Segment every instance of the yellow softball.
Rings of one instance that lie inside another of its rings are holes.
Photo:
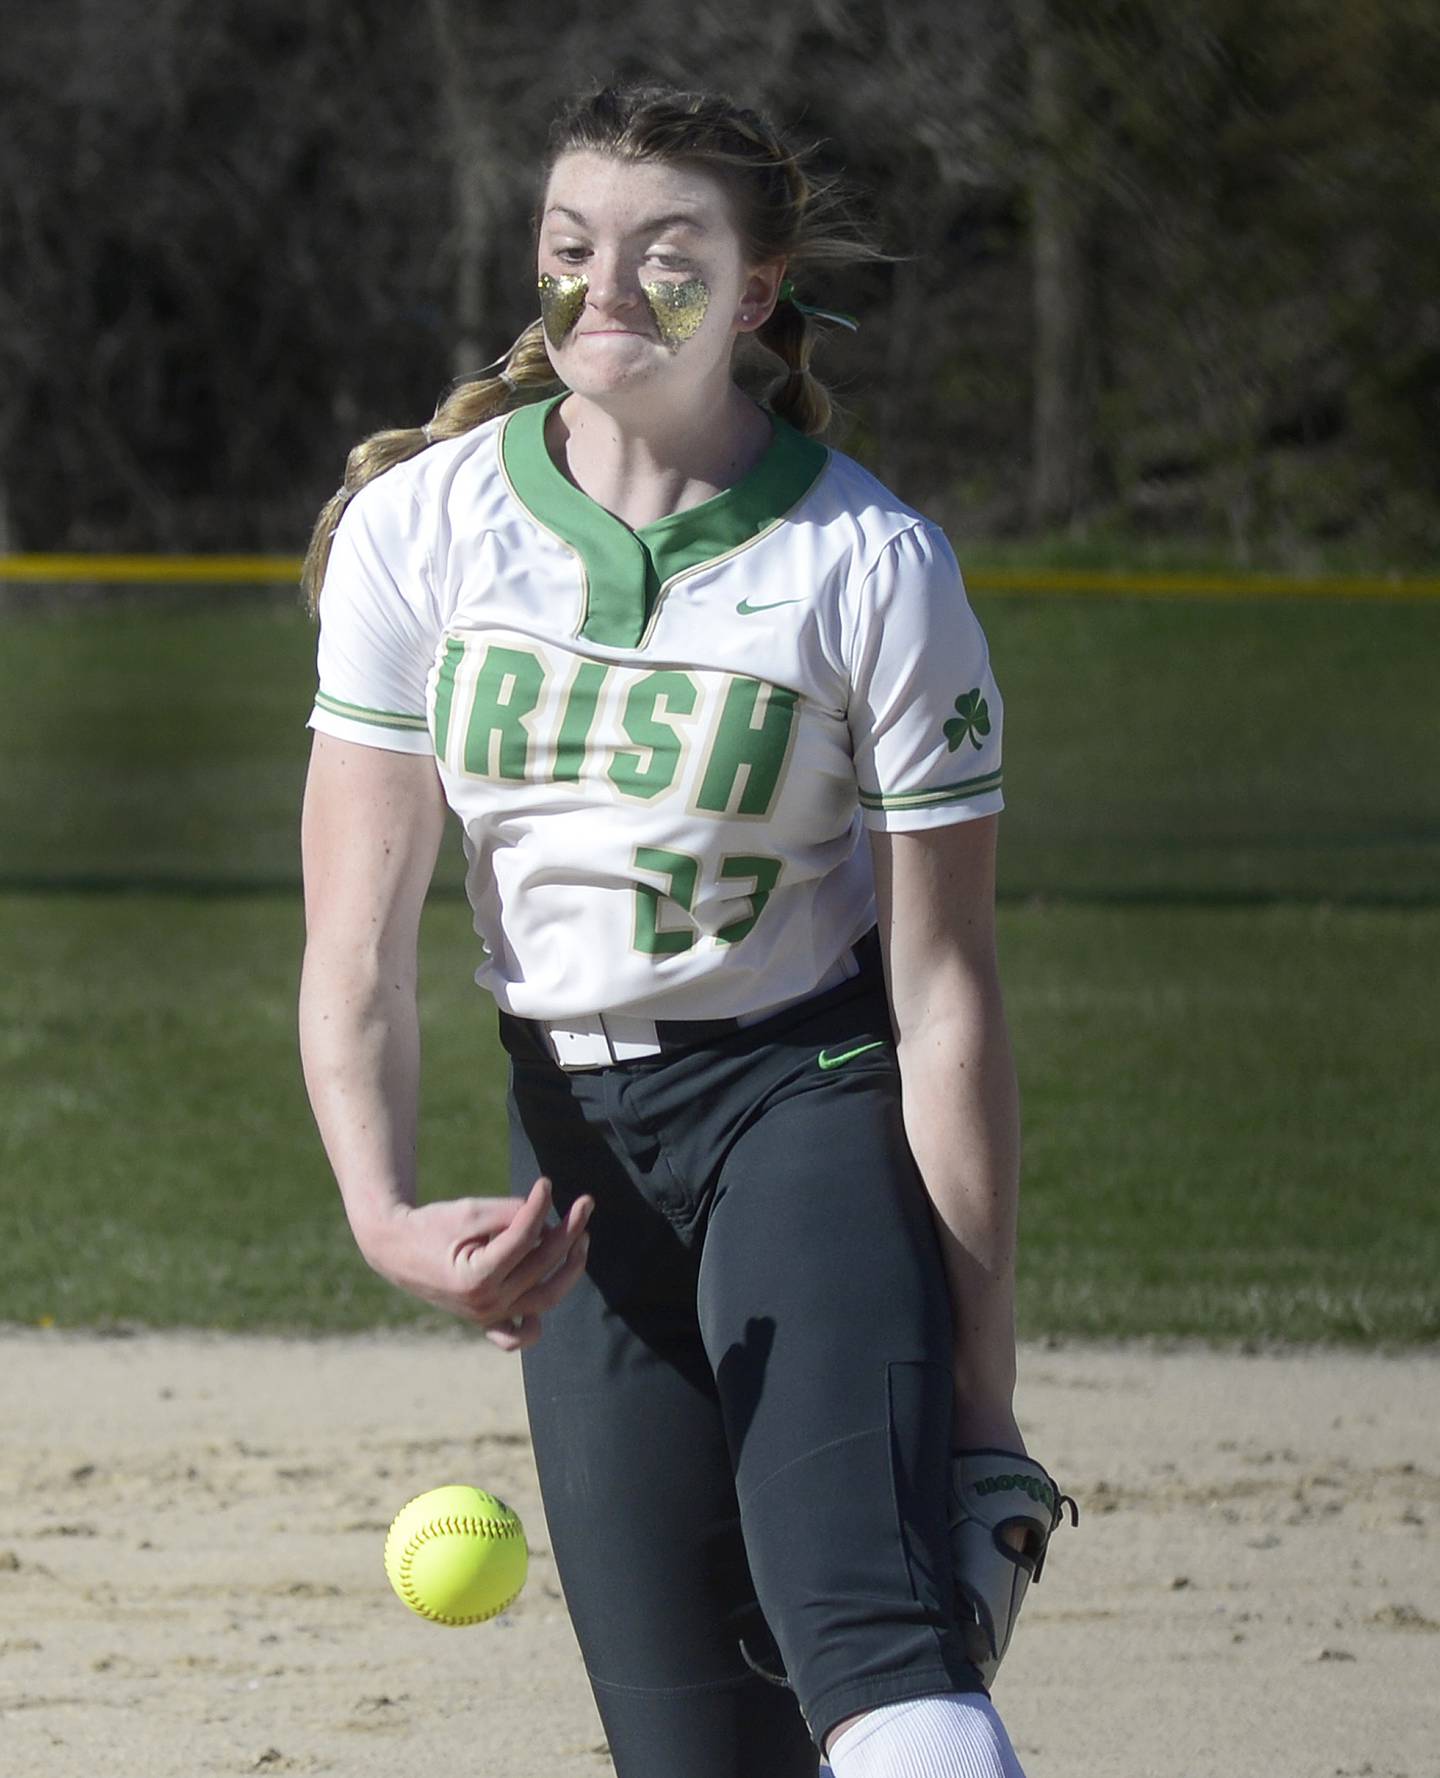
[[[527,1575],[528,1551],[521,1522],[515,1512],[493,1495],[471,1486],[450,1484],[424,1493],[407,1502],[392,1522],[385,1544],[385,1569],[391,1584],[400,1599],[420,1616],[447,1626],[469,1626],[496,1616],[518,1596]]]

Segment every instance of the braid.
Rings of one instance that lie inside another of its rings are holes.
[[[412,458],[433,443],[459,437],[521,402],[516,399],[522,390],[539,393],[557,382],[546,351],[541,323],[537,319],[514,342],[497,370],[459,380],[441,400],[431,421],[422,427],[384,429],[368,436],[348,453],[342,485],[322,508],[313,531],[302,570],[301,588],[312,615],[317,611],[334,536],[344,512],[354,494],[385,471]]]
[[[766,406],[808,436],[822,434],[831,421],[833,406],[828,389],[809,369],[816,340],[816,328],[791,302],[781,301],[756,333],[755,340],[783,361],[787,375],[766,396]]]

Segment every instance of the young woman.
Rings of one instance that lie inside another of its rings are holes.
[[[813,270],[862,253],[796,156],[757,115],[717,98],[636,87],[580,100],[556,125],[539,217],[539,321],[491,374],[456,390],[425,429],[379,435],[353,452],[344,487],[321,515],[306,574],[322,626],[303,836],[308,934],[300,1015],[307,1086],[359,1247],[380,1274],[522,1352],[535,1455],[558,1569],[620,1778],[793,1778],[827,1755],[838,1778],[990,1778],[1020,1770],[984,1689],[1057,1509],[1049,1478],[1026,1459],[1012,1408],[1018,1101],[994,955],[993,890],[1002,705],[946,539],[851,460],[816,443],[830,407],[811,371]],[[513,1198],[416,1203],[416,932],[448,805],[461,820],[481,963],[511,1059]],[[1001,1584],[954,1572],[955,1449],[979,1449],[973,1496],[1020,1502],[968,1526]],[[750,337],[779,357],[786,374],[762,406],[734,381],[736,344]]]

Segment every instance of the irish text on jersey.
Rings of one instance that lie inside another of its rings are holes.
[[[798,693],[753,677],[700,668],[637,669],[620,664],[553,654],[527,639],[453,635],[447,637],[434,678],[432,723],[437,758],[455,773],[496,782],[576,784],[633,803],[647,803],[681,791],[695,814],[763,819],[770,814],[783,781],[797,724]]]

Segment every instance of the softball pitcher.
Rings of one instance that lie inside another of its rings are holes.
[[[808,366],[817,328],[814,271],[869,252],[769,124],[725,100],[647,87],[605,90],[572,105],[553,131],[537,233],[540,316],[496,369],[452,391],[428,426],[366,440],[318,523],[306,574],[322,627],[303,833],[308,931],[300,1020],[307,1086],[359,1248],[381,1275],[521,1351],[534,1450],[559,1573],[619,1778],[800,1778],[827,1756],[838,1778],[1002,1778],[1021,1769],[986,1692],[1062,1504],[1023,1446],[1012,1410],[1018,1110],[994,951],[993,891],[1003,712],[984,641],[944,535],[850,459],[818,443],[830,403]],[[460,821],[481,964],[511,1060],[512,1198],[416,1203],[416,934],[448,807]],[[753,339],[781,360],[785,375],[762,406],[735,382],[736,345]]]

